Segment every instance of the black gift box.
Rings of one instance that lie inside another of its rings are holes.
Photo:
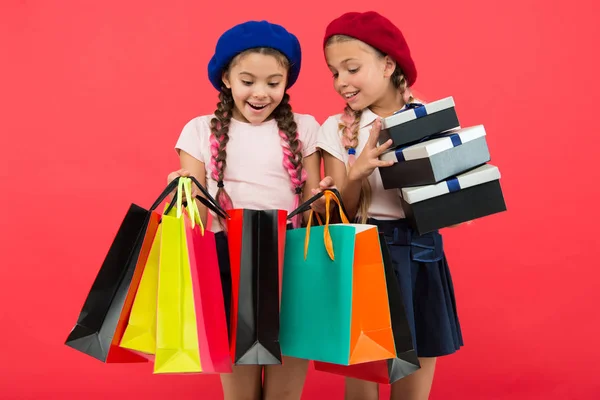
[[[436,136],[436,138],[413,145],[396,149],[383,154],[379,159],[389,161],[395,161],[394,166],[379,168],[384,188],[389,189],[435,184],[445,179],[482,165],[490,161],[490,155],[486,140],[486,133],[483,125],[471,127]]]
[[[498,167],[488,164],[479,167],[446,180],[434,185],[421,186],[401,189],[402,204],[406,217],[411,225],[420,235],[453,225],[466,222],[500,212],[506,211],[506,206],[500,184],[500,173]]]
[[[458,117],[456,113],[453,97],[449,97],[426,104],[413,103],[409,104],[404,108],[393,115],[389,117],[382,119],[382,129],[379,136],[379,144],[382,144],[391,138],[393,141],[393,148],[417,142],[431,135],[448,131],[453,129],[460,128]]]

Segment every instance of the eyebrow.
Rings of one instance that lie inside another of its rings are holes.
[[[356,58],[348,58],[340,62],[340,64],[344,64],[350,61],[356,61],[354,60],[358,61],[358,59]],[[328,67],[333,68],[329,63],[328,66]]]
[[[275,77],[283,77],[283,74],[279,73],[275,73],[268,76],[267,79],[269,79]],[[249,72],[243,71],[238,74],[240,75],[248,75],[252,77],[256,77],[256,76]]]

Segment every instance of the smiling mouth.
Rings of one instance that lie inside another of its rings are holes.
[[[261,110],[267,107],[269,105],[267,104],[257,104],[249,102],[246,103],[252,108],[256,110]]]
[[[356,91],[354,92],[343,94],[343,97],[346,99],[350,99],[356,96],[359,92],[360,91]]]

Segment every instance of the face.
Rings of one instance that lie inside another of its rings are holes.
[[[250,52],[238,57],[232,64],[228,71],[223,75],[223,83],[231,90],[235,106],[233,112],[233,117],[238,120],[258,125],[266,120],[280,103],[285,93],[287,78],[287,69],[276,56]]]
[[[395,63],[388,57],[382,57],[373,48],[358,40],[335,42],[326,47],[325,53],[328,66],[333,75],[334,88],[353,110],[361,110],[371,106],[385,96],[386,92],[391,89],[390,78],[395,68]]]

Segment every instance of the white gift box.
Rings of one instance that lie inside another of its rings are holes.
[[[490,161],[490,155],[486,139],[486,132],[483,124],[438,135],[433,138],[410,146],[401,147],[387,152],[380,157],[381,160],[396,162],[391,167],[378,168],[385,189],[391,189],[434,184],[454,175],[462,173]]]

